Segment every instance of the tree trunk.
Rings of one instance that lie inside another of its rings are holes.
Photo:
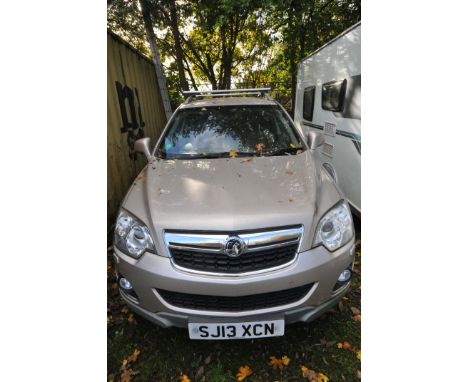
[[[289,18],[288,24],[288,28],[290,32],[289,53],[289,61],[291,81],[291,112],[294,113],[295,104],[296,88],[297,75],[296,70],[296,51],[295,53],[296,45],[296,37],[297,33],[296,29],[298,23],[294,22],[297,16],[296,11],[296,4],[295,0],[291,0],[290,6],[288,14]]]
[[[196,82],[193,75],[189,65],[187,61],[184,56],[185,69],[187,70],[189,76],[192,83],[192,88],[193,86],[194,90],[198,90],[198,88],[196,84]]]
[[[172,113],[171,107],[164,75],[158,51],[157,47],[155,43],[155,36],[151,17],[148,5],[146,0],[140,0],[140,4],[148,42],[150,46],[153,58],[156,74],[157,79],[159,87],[167,120],[169,120]]]
[[[171,28],[174,40],[176,61],[181,89],[186,91],[190,89],[189,88],[185,75],[183,59],[184,55],[182,50],[180,34],[178,27],[178,16],[175,3],[175,0],[170,0],[170,14]]]

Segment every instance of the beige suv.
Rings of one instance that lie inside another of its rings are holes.
[[[135,142],[135,150],[148,156],[148,164],[134,182],[123,202],[116,223],[114,245],[114,256],[121,295],[131,309],[147,319],[163,327],[175,326],[187,328],[191,339],[231,339],[282,336],[285,332],[285,324],[298,321],[309,322],[334,305],[349,288],[354,256],[354,228],[350,209],[335,181],[332,168],[319,162],[318,148],[324,141],[323,136],[312,132],[306,138],[282,107],[267,94],[267,89],[250,89],[243,91],[186,92],[187,99],[174,113],[152,151],[147,137]]]

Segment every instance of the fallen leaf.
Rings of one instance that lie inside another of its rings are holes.
[[[290,359],[286,356],[283,356],[281,360],[282,360],[282,363],[286,366],[290,363]]]
[[[117,289],[118,286],[117,283],[113,283],[111,286],[112,289]]]
[[[345,341],[342,346],[343,349],[346,350],[350,350],[352,347],[352,345],[348,342]]]
[[[209,355],[204,361],[204,362],[207,366],[211,361],[211,356]]]
[[[290,146],[291,148],[295,148],[296,146],[295,145],[291,143]]]
[[[241,159],[240,163],[244,163],[252,161],[252,158],[246,158],[242,160]]]
[[[313,370],[311,370],[304,366],[300,366],[302,373],[304,378],[306,378],[311,382],[327,382],[329,381],[328,377],[324,374],[320,372],[316,372]]]
[[[343,345],[340,341],[338,344],[337,342],[337,348],[341,349],[342,347],[343,349]]]
[[[121,310],[122,313],[128,313],[128,307],[124,306]]]
[[[190,380],[187,375],[184,374],[180,376],[179,379],[180,382],[190,382]]]
[[[134,314],[130,314],[128,318],[127,319],[130,324],[132,324],[136,325],[137,322],[136,321],[133,315]]]
[[[272,356],[271,358],[270,356],[270,363],[273,368],[274,369],[280,368],[278,369],[282,370],[284,368],[283,364],[281,360],[276,358],[277,357]]]
[[[237,156],[237,151],[235,150],[230,150],[229,152],[229,156],[232,158],[236,158]]]
[[[324,374],[320,372],[319,371],[318,376],[317,382],[328,382],[329,380],[329,378]]]
[[[253,373],[249,366],[245,365],[247,366],[242,366],[239,368],[239,372],[236,375],[237,381],[242,381]]]
[[[338,304],[338,308],[340,312],[343,312],[344,308],[344,306],[342,300],[340,300]]]
[[[286,174],[289,175],[294,175],[294,172],[290,171],[286,171]]]
[[[140,355],[140,350],[136,349],[135,349],[132,355],[131,355],[127,358],[128,362],[133,362],[137,360],[139,353]]]
[[[108,382],[113,382],[115,377],[115,374],[111,373],[108,377]]]
[[[357,359],[361,360],[361,351],[360,350],[356,352],[356,355]]]
[[[131,368],[129,369],[125,369],[122,373],[120,379],[121,382],[130,382],[132,377],[132,370]]]
[[[361,311],[360,313],[360,310],[354,307],[350,307],[351,312],[352,310],[353,315],[360,315]]]
[[[259,143],[255,145],[255,147],[257,151],[262,151],[264,148],[265,147],[263,143]]]
[[[361,319],[361,315],[359,314],[354,316],[353,315],[353,320],[357,322],[359,321],[360,323]]]

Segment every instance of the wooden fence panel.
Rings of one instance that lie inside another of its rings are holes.
[[[166,118],[153,64],[151,60],[141,54],[117,36],[108,31],[107,40],[107,173],[107,202],[108,220],[114,218],[120,204],[131,183],[146,164],[146,158],[142,155],[137,156],[133,149],[133,145],[135,140],[145,136],[151,138],[151,144],[155,144],[166,123]]]

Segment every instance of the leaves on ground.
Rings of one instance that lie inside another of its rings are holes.
[[[190,381],[189,377],[185,374],[183,374],[179,377],[179,381],[182,382],[190,382]]]
[[[292,171],[286,171],[286,174],[289,175],[294,175],[294,172]]]
[[[320,372],[317,372],[308,368],[304,366],[300,366],[301,369],[303,377],[308,379],[308,381],[313,382],[328,382],[329,378],[324,374]]]
[[[249,366],[245,365],[247,366],[242,366],[240,367],[238,372],[236,375],[237,381],[242,381],[244,380],[253,373]]]
[[[274,369],[278,369],[281,371],[282,371],[284,367],[288,365],[290,363],[290,359],[286,356],[284,356],[280,359],[276,358],[275,356],[271,356],[270,359],[270,363],[273,368]]]
[[[140,355],[140,350],[136,349],[135,349],[132,355],[130,355],[127,359],[128,362],[133,362],[137,360],[139,353]]]
[[[133,315],[134,314],[130,314],[127,319],[130,324],[135,325],[137,324],[137,322]]]
[[[250,158],[246,158],[241,160],[240,163],[244,163],[252,161],[252,160],[251,156]]]
[[[132,377],[132,372],[133,372],[131,368],[127,369],[125,369],[122,373],[120,377],[120,381],[123,382],[130,382]]]

